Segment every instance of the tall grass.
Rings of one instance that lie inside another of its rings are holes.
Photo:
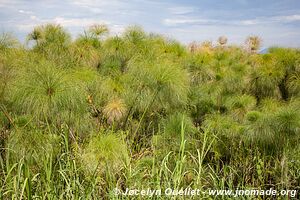
[[[31,46],[21,47],[10,34],[0,35],[0,199],[190,199],[233,199],[227,196],[209,196],[208,189],[291,189],[299,189],[300,182],[299,169],[300,165],[299,142],[300,121],[299,78],[300,53],[298,49],[272,48],[268,54],[257,54],[261,39],[251,35],[246,41],[247,49],[227,44],[227,37],[221,37],[218,45],[214,46],[212,42],[194,43],[188,48],[176,41],[157,34],[147,33],[140,27],[135,26],[129,27],[120,36],[110,36],[106,25],[95,25],[73,41],[67,31],[59,25],[47,24],[35,28],[28,36],[28,40],[34,40]],[[147,189],[164,191],[168,188],[175,190],[190,188],[200,189],[200,196],[140,196],[116,195],[116,190],[123,193],[130,189]],[[239,198],[248,199],[252,197],[243,196]],[[280,199],[291,199],[290,195]],[[260,195],[257,199],[266,199]]]

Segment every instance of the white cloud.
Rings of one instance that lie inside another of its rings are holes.
[[[196,10],[195,9],[194,7],[172,7],[168,9],[171,13],[171,14],[178,15],[182,15],[192,13]]]
[[[171,26],[190,25],[237,25],[242,26],[255,25],[263,23],[262,21],[257,19],[241,20],[224,20],[206,19],[200,19],[184,17],[185,18],[174,18],[172,19],[168,18],[163,20],[163,24],[168,25],[166,26]]]
[[[277,23],[292,22],[300,21],[300,15],[285,15],[287,16],[282,16],[264,17],[260,17],[260,18],[244,20],[236,21],[236,25],[251,25],[266,24]]]
[[[205,24],[214,23],[218,22],[216,20],[204,19],[187,18],[179,18],[175,19],[177,18],[171,19],[168,18],[163,20],[163,24],[167,25],[168,26],[175,26],[182,25],[201,24]]]
[[[33,15],[31,16],[30,17],[30,21],[24,21],[24,23],[21,23],[17,25],[17,28],[22,31],[26,31],[27,32],[32,30],[35,26],[44,24],[49,23],[59,24],[67,28],[85,28],[90,26],[94,24],[99,24],[103,23],[107,25],[108,25],[112,24],[110,22],[96,19],[84,18],[72,18],[68,19],[61,17],[56,17],[52,19],[41,19]],[[122,30],[122,26],[120,25],[112,25],[113,29],[111,29],[117,31]]]
[[[117,35],[123,32],[124,31],[126,26],[124,25],[118,24],[114,24],[110,26],[111,32],[113,34],[117,34]]]
[[[256,25],[262,23],[260,20],[256,19],[252,19],[248,20],[245,20],[237,21],[237,23],[235,24],[240,25]]]
[[[36,20],[38,18],[36,16],[32,15],[30,17],[31,20]]]
[[[16,28],[21,31],[29,32],[29,31],[33,30],[33,28],[38,24],[32,23],[27,23],[25,24],[20,24],[16,25]]]
[[[251,19],[239,20],[228,20],[204,19],[194,18],[185,16],[181,17],[173,18],[167,18],[162,21],[164,25],[169,26],[191,25],[225,25],[246,26],[261,25],[266,24],[264,25],[278,24],[288,22],[293,22],[300,21],[300,15],[286,15],[288,16],[283,16],[263,17]]]
[[[76,5],[84,7],[98,8],[113,7],[120,7],[122,4],[123,3],[119,0],[72,0],[74,1],[70,1],[70,3]]]
[[[103,13],[103,9],[95,7],[93,8],[94,7],[90,8],[90,11],[97,14],[102,13]]]
[[[272,18],[275,20],[281,22],[279,21],[287,22],[300,21],[300,15],[296,14],[294,15],[278,16]]]
[[[138,16],[144,13],[137,9],[133,9],[135,8],[139,8],[140,5],[142,5],[142,0],[137,1],[133,3],[126,3],[125,1],[119,0],[75,0],[70,2],[70,4],[80,9],[88,9],[91,14],[112,15],[118,16],[122,15],[127,16]]]
[[[20,13],[25,14],[33,14],[33,12],[31,11],[26,11],[21,9],[17,11]]]
[[[74,18],[68,19],[61,17],[57,17],[52,20],[49,20],[50,23],[53,22],[61,25],[67,27],[86,27],[95,24],[99,23],[110,24],[110,22],[96,19],[86,18]]]

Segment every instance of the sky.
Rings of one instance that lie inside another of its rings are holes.
[[[108,25],[112,35],[121,33],[128,25],[139,25],[143,27],[145,31],[159,33],[187,44],[193,41],[202,41],[209,40],[215,43],[219,36],[226,35],[230,44],[243,44],[247,36],[252,35],[256,35],[262,38],[263,43],[263,47],[277,46],[294,47],[300,47],[300,0],[126,0],[26,0],[0,0],[0,32],[13,32],[20,40],[24,42],[26,35],[33,30],[33,26],[49,23],[54,23],[61,24],[71,33],[74,38],[84,31],[88,26],[99,23],[104,23]]]

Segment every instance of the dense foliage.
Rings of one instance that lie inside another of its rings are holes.
[[[0,41],[0,141],[1,145],[0,174],[0,199],[102,199],[123,198],[114,195],[113,189],[141,188],[164,189],[170,187],[175,189],[189,187],[198,188],[204,191],[209,188],[220,189],[252,188],[267,189],[300,189],[300,155],[299,151],[300,121],[300,51],[296,49],[272,48],[265,54],[257,54],[261,40],[255,36],[248,37],[245,47],[227,45],[227,38],[223,36],[218,39],[219,43],[214,46],[211,42],[193,43],[187,48],[178,42],[160,35],[145,32],[139,27],[133,26],[126,29],[122,35],[111,36],[106,25],[94,25],[74,40],[64,28],[58,25],[48,24],[36,27],[28,36],[26,47],[20,44],[9,34],[2,34]]]

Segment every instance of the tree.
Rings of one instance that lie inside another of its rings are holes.
[[[283,71],[284,75],[278,84],[279,92],[280,90],[281,98],[285,101],[287,101],[293,94],[297,94],[296,87],[297,89],[297,73],[299,73],[299,54],[300,53],[295,50],[291,49],[279,48],[271,48],[270,50],[270,54],[273,55],[276,61],[275,66],[279,69]]]
[[[288,84],[288,88],[291,93],[297,95],[299,98],[300,94],[300,72],[297,72],[293,74],[289,77]]]
[[[235,95],[230,95],[230,96],[226,98],[225,103],[224,103],[227,109],[233,118],[242,123],[244,121],[244,117],[247,113],[255,108],[256,104],[256,100],[253,96],[247,95],[239,95],[233,96]]]
[[[227,44],[228,39],[224,36],[220,36],[218,39],[218,41],[219,45],[223,47],[224,46]]]
[[[125,95],[126,103],[129,107],[127,119],[131,116],[138,116],[139,123],[137,131],[145,117],[148,113],[152,113],[153,116],[162,114],[165,112],[174,112],[176,108],[187,105],[187,96],[189,89],[187,72],[177,64],[163,60],[143,60],[143,57],[133,61],[129,64],[129,69],[124,80],[126,81],[124,85],[126,89]]]
[[[299,133],[300,123],[300,119],[299,110],[287,105],[281,104],[273,100],[267,100],[262,103],[261,111],[251,111],[247,113],[246,118],[246,134],[251,140],[253,144],[257,144],[261,148],[267,153],[275,154],[280,152],[287,146],[294,142],[299,138],[297,133]]]
[[[264,55],[260,61],[258,61],[258,65],[253,69],[251,70],[249,85],[249,91],[257,98],[257,102],[259,103],[261,99],[267,97],[271,97],[280,98],[280,93],[279,88],[278,86],[285,75],[285,72],[283,68],[278,66],[277,63],[276,57],[272,55]]]
[[[198,49],[198,45],[199,46],[196,41],[194,41],[188,45],[188,49],[191,53],[195,53]]]
[[[90,32],[91,34],[99,39],[104,36],[108,34],[109,34],[109,30],[107,26],[108,25],[102,24],[95,24],[91,26],[90,26],[88,30],[89,34]]]
[[[126,72],[128,66],[127,66],[129,61],[138,49],[132,47],[128,41],[124,38],[117,36],[116,36],[108,38],[104,43],[103,46],[105,50],[104,51],[102,55],[102,62],[100,67],[99,65],[99,70],[103,72],[103,74],[107,74],[116,75]]]
[[[19,44],[18,40],[12,35],[12,33],[3,32],[0,36],[0,50],[3,50],[9,48],[14,48],[18,46]]]
[[[35,29],[30,33],[27,36],[27,40],[28,42],[32,40],[35,41],[37,46],[40,44],[38,43],[41,43],[44,37],[43,34],[42,26],[38,26],[33,28]]]
[[[66,121],[74,114],[78,113],[82,114],[86,111],[87,105],[85,101],[85,93],[79,84],[69,79],[69,74],[55,66],[50,61],[41,60],[21,73],[23,78],[14,84],[13,97],[15,103],[20,109],[20,114],[31,114],[36,120],[45,122],[48,120],[53,121],[62,118]]]
[[[137,46],[138,46],[142,45],[145,40],[146,36],[146,34],[142,28],[142,27],[136,25],[134,26],[130,26],[126,28],[123,34],[123,37],[134,45]]]
[[[245,41],[245,43],[247,47],[248,50],[252,53],[256,53],[259,49],[261,46],[261,44],[262,40],[257,36],[249,36]]]
[[[210,54],[213,52],[213,45],[211,41],[204,41],[200,44],[199,49],[199,51]]]
[[[72,59],[70,56],[69,48],[71,44],[71,37],[69,33],[61,26],[56,24],[49,24],[51,23],[35,27],[32,33],[30,33],[27,37],[28,41],[33,40],[37,41],[36,42],[36,43],[33,47],[33,51],[37,53],[41,53],[41,55],[54,62],[59,66],[66,68],[68,67],[72,67],[73,66]]]

